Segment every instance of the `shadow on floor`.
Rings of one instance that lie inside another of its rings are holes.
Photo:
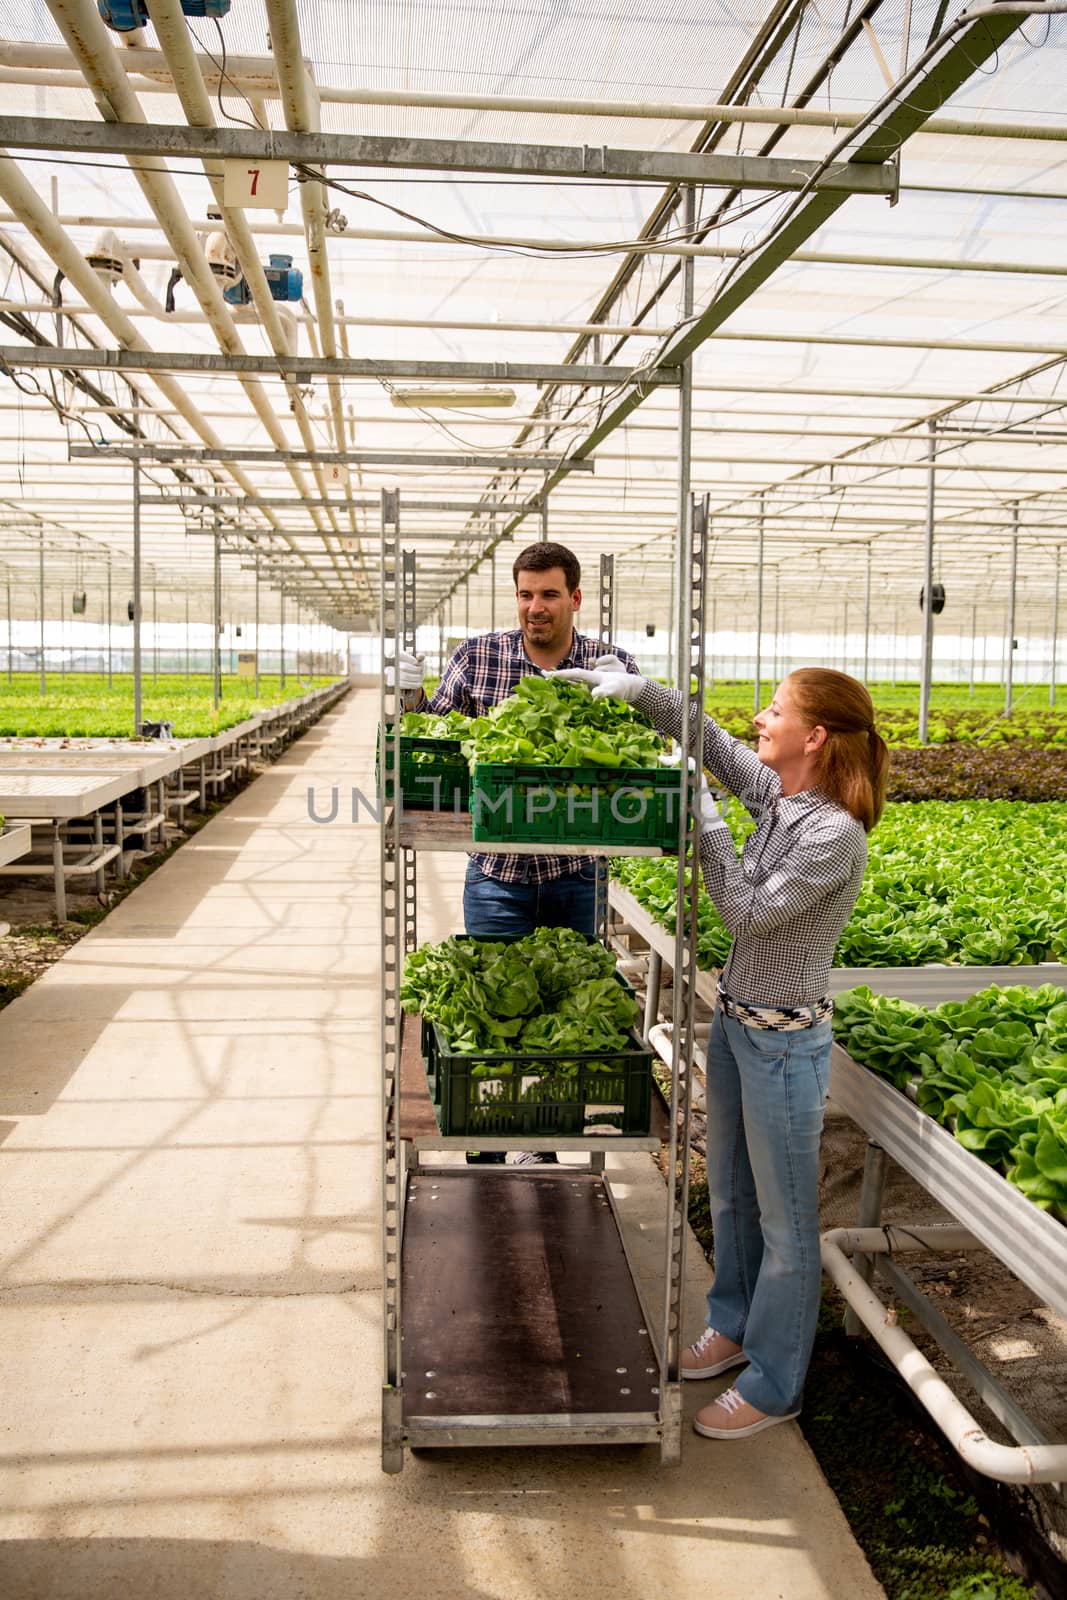
[[[256,1542],[170,1538],[13,1539],[0,1543],[0,1592],[6,1600],[113,1600],[120,1595],[156,1600],[289,1600],[362,1600],[395,1594],[389,1553],[361,1558],[321,1556],[281,1550]],[[488,1600],[488,1591],[471,1587],[459,1572],[448,1572],[447,1565],[435,1569],[436,1593],[452,1600]]]

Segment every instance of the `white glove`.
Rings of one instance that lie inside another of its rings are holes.
[[[701,771],[701,783],[697,803],[697,810],[700,832],[704,833],[719,829],[726,829],[727,825],[721,813],[720,809],[709,788],[705,774]]]
[[[627,672],[625,664],[615,655],[609,654],[595,658],[593,665],[593,670],[608,673]]]
[[[612,698],[635,704],[646,685],[647,680],[622,668],[618,670],[579,669],[575,668],[546,673],[547,677],[569,682],[585,684],[591,689],[593,699]]]
[[[700,833],[709,832],[715,829],[728,827],[710,790],[705,773],[701,769],[700,776],[700,785],[695,801],[695,811]],[[683,752],[680,746],[675,746],[673,750],[659,756],[659,764],[668,767],[680,767]],[[696,769],[694,760],[691,756],[686,758],[690,772]]]
[[[385,665],[385,683],[391,687],[395,686],[401,690],[418,690],[422,688],[425,675],[425,657],[402,649],[398,653],[394,678],[394,665],[391,661]]]

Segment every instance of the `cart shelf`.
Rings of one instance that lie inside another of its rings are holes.
[[[620,1442],[657,1442],[662,1436],[659,1363],[636,1291],[608,1189],[601,1177],[562,1166],[557,1173],[437,1169],[408,1175],[401,1270],[404,1331],[402,1350],[403,1443],[414,1446]],[[486,1182],[494,1184],[492,1203],[487,1205]]]
[[[539,842],[512,841],[502,842],[474,842],[471,818],[468,813],[424,812],[405,811],[400,818],[399,842],[401,847],[421,851],[491,853],[590,857],[637,856],[660,857],[668,853],[656,846],[627,846],[604,842],[573,845]],[[390,831],[395,824],[392,807],[385,810],[385,828]]]

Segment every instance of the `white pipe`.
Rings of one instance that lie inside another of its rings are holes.
[[[221,349],[226,354],[244,354],[244,345],[164,162],[139,158],[128,163],[161,225],[184,275],[197,297]],[[107,29],[91,0],[48,0],[49,8],[86,79],[104,119],[143,125],[147,120],[136,96],[129,88],[119,55],[113,47]],[[290,444],[278,421],[264,386],[257,378],[238,378],[274,446],[283,451]],[[277,519],[268,513],[267,520],[277,525]]]
[[[144,351],[151,348],[121,309],[49,210],[40,196],[7,153],[0,151],[0,194],[31,233],[39,246],[65,275],[123,348]],[[168,374],[155,374],[154,383],[205,444],[222,449],[223,441],[200,415],[179,383]],[[251,480],[238,468],[231,465],[225,468],[246,493],[256,493]]]
[[[297,348],[297,323],[291,311],[283,314],[271,295],[248,221],[242,209],[225,206],[224,182],[213,172],[212,164],[204,161],[203,167],[222,215],[223,224],[252,297],[253,306],[276,355],[292,354]],[[191,126],[215,127],[214,113],[190,38],[187,22],[177,0],[149,0],[149,11],[184,112]],[[305,449],[312,449],[314,438],[301,390],[295,382],[287,384],[289,402]],[[300,493],[309,496],[305,474],[297,468],[290,473]],[[323,498],[327,493],[322,468],[313,468],[312,475]],[[325,518],[316,510],[312,518],[317,528],[324,528],[327,518],[333,523],[332,512]],[[340,577],[341,567],[334,563]]]
[[[959,1224],[920,1224],[914,1227],[903,1228],[892,1225],[835,1229],[830,1235],[839,1249],[848,1256],[858,1252],[865,1254],[895,1254],[905,1251],[920,1250],[964,1252],[984,1247],[970,1230]]]
[[[319,102],[311,75],[300,49],[300,32],[295,0],[266,0],[267,16],[286,126],[292,132],[318,132],[320,127]],[[339,354],[327,246],[326,218],[327,210],[324,186],[315,180],[300,184],[301,207],[306,231],[308,256],[307,260],[317,318],[319,340],[324,358],[335,360]],[[326,377],[335,449],[345,451],[347,438],[341,385],[335,377]],[[368,596],[371,591],[354,511],[348,507],[349,536],[356,541],[353,552],[363,568]]]
[[[558,119],[562,116],[644,119],[680,122],[816,127],[839,131],[860,125],[867,114],[791,108],[708,103],[546,98],[511,95],[470,95],[363,87],[318,86],[317,97],[323,103],[394,107],[402,109],[439,109],[529,113]],[[920,134],[1048,140],[1067,140],[1067,128],[936,117],[924,124]],[[275,60],[269,57],[229,56],[226,83],[236,91],[284,99],[287,92],[284,82],[279,86]],[[71,66],[70,54],[60,47],[6,42],[0,45],[0,63],[10,69],[65,69]],[[158,77],[158,92],[172,92],[159,51],[130,49],[118,56],[124,70]],[[206,84],[217,88],[219,68],[208,56],[198,58]],[[990,15],[1005,9],[1042,13],[1041,4],[1018,4],[1013,0],[998,0]],[[271,35],[276,54],[279,49],[279,34],[271,17]],[[280,30],[287,49],[289,38]]]
[[[508,322],[480,319],[454,319],[342,316],[334,312],[335,325],[390,328],[526,333],[537,334],[551,333],[572,334],[585,332],[632,337],[663,338],[673,330],[667,327],[623,326],[603,324]],[[3,309],[29,313],[51,314],[55,309],[51,302],[18,302],[4,300]],[[158,312],[138,293],[137,297],[152,315],[165,315],[168,321],[206,321],[204,314],[165,313],[157,300]],[[317,324],[310,312],[301,317],[275,303],[282,314],[311,328]],[[74,314],[85,313],[85,307],[72,306],[62,308]],[[293,351],[277,350],[278,355],[289,354]],[[231,308],[231,314],[236,315],[238,308]]]
[[[861,1237],[863,1254],[882,1253],[888,1248],[883,1229],[848,1230],[839,1228],[821,1236],[822,1266],[869,1332],[962,1458],[974,1469],[998,1481],[1024,1483],[1067,1481],[1067,1445],[1007,1446],[990,1439],[898,1324],[890,1319],[891,1313],[850,1263],[844,1251],[857,1248],[852,1239]],[[920,1228],[919,1233],[933,1231]]]
[[[137,300],[143,312],[159,319],[164,319],[167,315],[164,305],[153,295],[134,262],[123,246],[119,243],[119,249],[123,262],[122,280]],[[71,309],[77,308],[64,307],[65,314],[69,314]]]
[[[1067,266],[1058,263],[1025,261],[990,261],[952,257],[927,257],[800,250],[793,253],[789,262],[942,272],[965,272],[1003,275],[1067,276]],[[683,259],[693,257],[732,261],[743,253],[740,247],[700,244],[629,241],[615,250],[603,239],[580,239],[539,235],[498,235],[472,234],[466,237],[471,244],[500,248],[540,249],[547,252],[600,251],[606,256],[614,253],[641,254]],[[350,228],[332,236],[335,240],[454,246],[456,241],[417,230]],[[115,218],[102,220],[76,215],[62,217],[65,225],[117,229],[154,229],[159,225],[152,219]],[[304,236],[302,224],[259,223],[251,225],[250,232],[276,236]],[[173,254],[166,246],[129,246],[140,258],[173,259]],[[638,330],[601,323],[587,325],[593,330],[607,335],[651,331],[643,325]],[[558,331],[575,331],[576,325],[560,325]]]
[[[670,1069],[673,1075],[675,1067],[675,1055],[673,1041],[673,1022],[656,1023],[650,1030],[647,1036],[648,1042],[660,1058]],[[694,1042],[692,1050],[692,1063],[706,1083],[706,1058],[704,1052]],[[698,1081],[693,1087],[691,1102],[693,1108],[703,1114],[706,1110],[705,1090]]]

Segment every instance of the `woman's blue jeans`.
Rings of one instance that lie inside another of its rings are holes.
[[[828,1082],[833,1027],[828,1019],[808,1029],[779,1032],[748,1027],[717,1010],[712,1022],[707,1055],[707,1171],[714,1236],[714,1280],[708,1295],[708,1325],[742,1346],[749,1363],[735,1382],[744,1399],[765,1414],[783,1416],[799,1410],[817,1322],[821,1280],[818,1205],[819,1148]]]

